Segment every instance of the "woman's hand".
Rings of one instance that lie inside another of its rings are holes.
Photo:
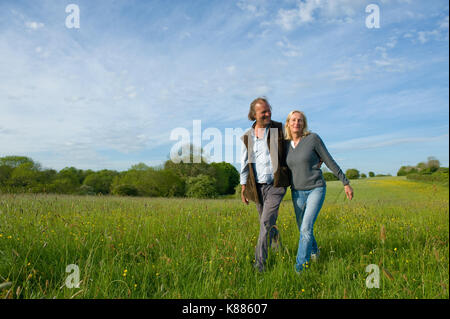
[[[345,193],[348,199],[351,200],[352,200],[353,196],[353,190],[351,186],[349,185],[345,185],[344,187]]]

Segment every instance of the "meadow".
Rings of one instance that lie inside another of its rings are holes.
[[[0,194],[0,288],[0,298],[289,298],[449,298],[449,187],[410,181],[401,176],[351,181],[356,195],[351,202],[346,199],[340,182],[328,182],[326,200],[315,224],[315,233],[321,252],[319,259],[298,276],[294,270],[299,234],[294,215],[289,190],[281,205],[277,224],[280,231],[283,245],[280,250],[270,252],[267,271],[262,273],[255,272],[252,266],[254,251],[259,229],[257,212],[254,204],[245,207],[236,196],[211,200],[121,197],[109,196],[29,195]],[[65,283],[67,276],[66,267],[71,264],[79,266],[80,288],[68,288]],[[380,278],[379,288],[368,288],[366,267],[371,264],[378,265]]]

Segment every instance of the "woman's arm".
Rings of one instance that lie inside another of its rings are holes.
[[[344,190],[346,195],[349,200],[352,200],[353,196],[353,190],[348,180],[345,175],[329,153],[326,147],[321,138],[317,135],[316,136],[315,150],[319,154],[320,158],[327,166],[327,167],[331,169],[335,176],[339,178],[344,185]]]
[[[319,156],[320,158],[340,181],[342,182],[344,186],[349,184],[349,182],[345,175],[342,171],[338,165],[334,160],[331,155],[328,151],[321,138],[316,134],[314,134],[315,136],[315,150]]]

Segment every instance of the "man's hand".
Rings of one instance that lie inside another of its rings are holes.
[[[246,204],[247,206],[249,203],[249,202],[247,198],[246,199],[244,193],[245,189],[246,186],[245,185],[241,185],[241,198],[242,202]]]
[[[351,200],[352,200],[353,196],[353,190],[351,186],[349,185],[345,185],[344,187],[345,193],[348,199]]]

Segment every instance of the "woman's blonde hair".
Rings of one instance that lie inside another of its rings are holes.
[[[285,123],[285,139],[290,140],[292,140],[292,135],[289,126],[289,122],[293,114],[298,113],[302,116],[303,120],[303,129],[301,133],[301,138],[310,134],[310,131],[308,131],[307,119],[304,113],[300,111],[296,110],[294,110],[289,113]]]

